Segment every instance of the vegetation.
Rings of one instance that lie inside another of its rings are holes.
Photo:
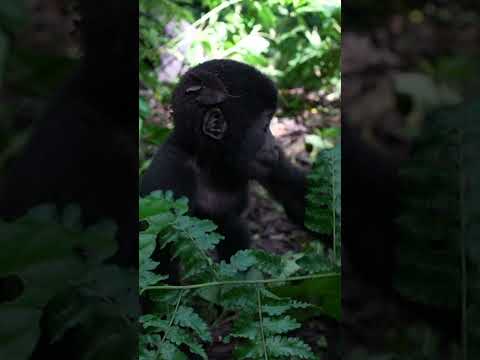
[[[175,200],[171,192],[157,192],[139,200],[140,218],[145,227],[140,234],[140,293],[150,305],[141,318],[140,359],[188,359],[193,353],[203,359],[216,358],[212,354],[222,346],[234,359],[317,359],[326,350],[327,342],[323,334],[317,333],[313,342],[300,334],[310,320],[322,317],[338,320],[341,316],[340,275],[341,266],[340,153],[339,132],[329,126],[318,127],[312,119],[318,119],[320,111],[330,114],[338,112],[337,107],[328,103],[325,108],[320,100],[329,94],[337,100],[340,90],[340,2],[314,0],[224,1],[210,0],[179,2],[168,0],[140,0],[140,72],[141,88],[139,100],[140,112],[140,174],[148,165],[152,151],[169,134],[168,101],[174,84],[185,69],[212,58],[231,58],[254,66],[274,78],[280,89],[280,116],[287,118],[303,114],[300,122],[309,128],[305,141],[313,167],[310,177],[307,226],[321,237],[332,237],[335,245],[329,251],[318,241],[309,241],[297,252],[290,251],[279,255],[255,248],[238,252],[227,262],[217,262],[210,256],[222,238],[211,221],[188,217],[188,199]],[[182,268],[182,286],[169,286],[167,274],[157,274],[162,265],[150,258],[157,242],[161,246],[173,246],[175,258],[179,260]],[[178,67],[169,67],[174,62]]]
[[[141,85],[139,100],[140,171],[146,167],[153,147],[161,143],[169,131],[167,116],[155,123],[159,106],[167,105],[177,72],[168,81],[157,78],[167,55],[174,55],[184,68],[211,58],[233,58],[253,65],[273,77],[280,88],[282,116],[290,119],[301,114],[300,122],[308,128],[305,153],[313,165],[309,198],[309,226],[321,236],[335,236],[335,246],[330,252],[315,240],[304,245],[301,251],[278,254],[256,249],[239,252],[227,263],[217,263],[209,256],[221,239],[214,224],[187,216],[188,203],[186,199],[174,201],[170,193],[157,193],[140,201],[140,217],[149,227],[140,232],[140,293],[155,305],[141,319],[141,358],[188,358],[192,353],[206,359],[210,344],[219,342],[213,331],[226,324],[231,328],[221,341],[234,347],[235,358],[317,358],[327,345],[323,334],[313,342],[300,332],[311,319],[322,317],[337,319],[341,317],[340,298],[340,154],[338,132],[316,122],[319,113],[337,116],[340,87],[340,0],[201,1],[141,0],[139,65]],[[19,291],[12,299],[2,299],[0,317],[13,326],[0,330],[0,359],[29,359],[38,342],[44,340],[54,346],[75,341],[77,357],[87,359],[131,359],[136,357],[135,333],[139,311],[135,272],[103,263],[116,251],[115,228],[107,222],[84,229],[80,224],[80,211],[73,205],[60,215],[49,206],[38,207],[14,222],[0,222],[3,251],[0,256],[0,279],[10,279]],[[0,108],[0,170],[6,169],[29,137],[30,129],[52,93],[78,63],[78,55],[40,53],[17,44],[14,36],[28,20],[23,1],[6,0],[0,10],[0,85],[2,89]],[[179,288],[168,285],[168,279],[152,271],[158,266],[150,257],[157,236],[164,243],[173,241],[182,264],[185,285]],[[17,101],[4,103],[3,91]],[[29,120],[24,124],[19,122],[20,114]],[[327,95],[332,95],[333,101],[322,102]],[[327,189],[319,185],[324,182],[331,185]],[[174,29],[165,31],[167,23]]]
[[[478,8],[467,2],[443,3],[432,1],[415,2],[404,0],[382,3],[367,0],[356,4],[344,4],[344,22],[347,29],[343,44],[364,42],[368,45],[364,49],[345,46],[343,53],[350,63],[343,63],[343,75],[350,80],[345,86],[351,89],[367,83],[375,84],[362,94],[356,94],[355,99],[348,99],[349,106],[343,108],[344,113],[359,114],[365,128],[373,124],[380,128],[388,123],[388,118],[401,112],[402,124],[396,126],[396,131],[409,140],[407,157],[392,144],[385,147],[392,159],[402,158],[399,176],[399,187],[394,189],[400,200],[395,226],[388,227],[399,234],[395,257],[394,287],[402,297],[402,303],[395,305],[399,312],[392,316],[386,308],[394,301],[380,299],[374,306],[372,298],[356,313],[359,320],[363,311],[369,320],[357,321],[358,333],[372,333],[383,339],[360,340],[347,349],[351,352],[347,359],[478,359],[478,286],[478,246],[472,240],[477,232],[478,212],[475,206],[478,163],[475,159],[477,125],[475,119],[479,115],[478,82],[478,47],[475,41],[468,40],[459,45],[463,32],[478,31]],[[375,104],[381,103],[393,95],[398,102],[377,116],[368,110],[374,103],[365,99],[375,99]],[[380,82],[393,80],[390,92],[380,86]],[[365,211],[374,214],[379,210],[365,206]],[[368,70],[371,64],[378,69],[377,75]],[[375,332],[382,320],[386,324],[381,331]],[[353,65],[348,73],[345,65]],[[360,10],[365,16],[356,16]],[[428,41],[421,34],[428,34]]]
[[[39,206],[15,222],[0,221],[0,231],[3,250],[0,255],[0,279],[9,281],[11,299],[1,299],[0,316],[6,325],[0,332],[0,357],[7,359],[28,360],[41,337],[55,346],[75,338],[78,342],[75,351],[80,359],[102,359],[109,358],[132,359],[137,356],[135,340],[138,308],[135,304],[136,295],[134,289],[137,282],[137,272],[130,269],[122,269],[114,265],[107,265],[102,263],[116,252],[117,247],[115,237],[115,226],[109,221],[96,224],[86,229],[81,225],[81,213],[77,206],[71,205],[59,216],[54,206]],[[71,251],[75,249],[83,256]],[[17,293],[11,293],[11,289],[16,289]]]
[[[326,251],[319,242],[310,243],[303,252],[278,255],[255,249],[240,251],[228,262],[215,263],[208,254],[223,238],[214,232],[216,226],[210,221],[193,218],[186,215],[188,208],[188,199],[174,200],[171,193],[156,192],[140,200],[140,219],[149,226],[140,233],[140,292],[154,303],[151,312],[143,315],[141,321],[144,331],[140,339],[141,359],[152,359],[189,358],[180,349],[181,344],[186,345],[190,352],[208,358],[203,344],[212,342],[210,328],[235,314],[229,334],[223,339],[223,343],[235,343],[234,358],[243,359],[285,358],[316,359],[315,355],[310,346],[297,337],[289,336],[290,332],[301,327],[301,321],[294,311],[303,310],[303,320],[315,315],[322,314],[339,320],[341,314],[340,287],[340,204],[340,149],[338,145],[335,149],[325,150],[319,158],[311,177],[312,183],[309,227],[334,236],[336,244],[333,250]],[[150,257],[158,241],[159,246],[174,245],[174,257],[179,259],[183,267],[183,281],[189,285],[177,286],[166,285],[169,276],[153,273],[159,264]],[[305,281],[319,291],[314,303],[307,303],[280,294],[287,292],[291,282],[299,280]],[[324,201],[317,204],[319,191],[325,194]],[[319,184],[332,184],[329,188]]]

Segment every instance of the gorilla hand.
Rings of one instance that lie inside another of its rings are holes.
[[[265,181],[271,176],[279,161],[284,156],[280,147],[272,136],[270,135],[264,146],[260,150],[256,155],[253,161],[250,162],[248,169],[249,178],[254,180],[261,181]]]

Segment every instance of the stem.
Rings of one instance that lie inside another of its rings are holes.
[[[333,252],[335,261],[337,259],[336,248],[337,248],[336,243],[336,229],[337,231],[336,222],[336,208],[335,203],[336,205],[335,190],[335,179],[336,181],[335,172],[335,158],[333,154],[333,152],[331,156],[332,160],[332,165],[331,163],[332,169],[331,183],[332,189],[332,218],[333,230],[332,228],[333,236]]]
[[[299,276],[295,277],[283,278],[270,279],[258,280],[241,280],[219,281],[198,284],[178,286],[167,285],[146,287],[140,291],[140,294],[148,290],[180,290],[195,289],[209,287],[213,286],[232,285],[251,285],[264,284],[302,280],[333,277],[340,275],[337,273],[326,273],[324,274],[319,274]]]
[[[176,303],[176,305],[167,329],[165,332],[164,336],[162,338],[160,345],[161,346],[165,341],[169,331],[173,325],[182,297],[185,291],[181,291]]]
[[[257,299],[259,318],[260,327],[262,342],[265,358],[265,360],[268,360],[268,356],[266,343],[263,324],[262,308],[261,297],[259,287],[257,284],[256,287]]]
[[[461,309],[462,327],[461,331],[462,335],[462,356],[463,360],[467,360],[468,343],[467,324],[467,272],[465,239],[466,223],[464,211],[465,203],[465,177],[463,171],[463,152],[462,150],[463,134],[461,130],[459,130],[458,137],[459,156],[458,156],[460,199],[459,209],[460,215],[460,246],[461,268]]]
[[[211,265],[211,257],[209,257],[207,253],[196,244],[195,240],[188,232],[181,230],[178,231],[181,233],[190,240],[197,249],[202,255],[207,263]],[[210,266],[210,269],[215,277],[217,278],[219,277],[217,272],[215,269],[215,267]],[[175,226],[175,223],[172,223],[172,226]]]

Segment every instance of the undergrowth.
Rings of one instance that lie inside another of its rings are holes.
[[[223,238],[215,232],[217,226],[208,220],[202,220],[188,216],[188,199],[175,199],[171,192],[156,192],[145,198],[140,199],[140,221],[148,225],[140,233],[140,294],[153,305],[140,318],[142,329],[140,340],[140,359],[189,359],[193,354],[202,359],[208,359],[206,348],[214,341],[211,331],[218,324],[233,321],[228,335],[220,340],[225,344],[234,344],[233,358],[238,359],[319,359],[310,345],[291,333],[300,328],[305,319],[318,314],[336,319],[341,316],[340,285],[341,262],[340,257],[340,144],[333,149],[325,150],[320,153],[310,176],[310,186],[306,224],[314,231],[332,236],[334,240],[333,249],[326,249],[318,242],[312,242],[300,253],[290,253],[278,255],[255,249],[239,251],[229,261],[215,262],[209,254]],[[174,257],[180,260],[182,271],[182,286],[168,286],[168,276],[157,272],[163,267],[150,257],[157,245],[162,247],[169,245],[174,247]],[[309,302],[295,296],[284,296],[285,291],[299,283],[317,291]]]
[[[480,232],[480,212],[477,207],[480,195],[478,183],[480,168],[478,160],[479,146],[478,147],[480,101],[476,100],[469,103],[440,108],[428,114],[421,132],[415,139],[410,156],[399,171],[401,202],[400,211],[396,221],[400,237],[396,252],[396,267],[394,277],[394,286],[403,297],[416,304],[421,304],[424,309],[435,309],[441,322],[432,323],[414,319],[401,328],[395,328],[396,324],[392,324],[392,330],[387,343],[381,350],[363,348],[353,351],[348,360],[376,359],[395,360],[435,360],[440,359],[457,360],[478,359],[480,355],[480,334],[479,330],[480,316],[480,248],[478,240]]]
[[[0,359],[29,360],[39,343],[57,349],[75,343],[75,358],[83,360],[117,359],[130,360],[137,357],[136,334],[136,321],[139,312],[138,295],[136,291],[137,273],[134,269],[126,269],[104,262],[118,250],[115,235],[116,227],[111,221],[104,221],[86,228],[82,225],[80,208],[72,205],[59,213],[53,205],[43,205],[35,208],[13,222],[0,221],[0,236],[2,243],[0,254],[0,321]],[[4,287],[6,278],[10,286]],[[3,298],[7,293],[10,298]]]
[[[479,188],[477,184],[480,171],[478,160],[478,115],[480,111],[479,100],[470,103],[440,109],[431,113],[425,122],[425,127],[416,142],[412,156],[401,172],[403,202],[401,216],[397,219],[402,236],[398,252],[398,268],[396,272],[395,284],[398,290],[406,297],[423,304],[446,310],[441,316],[446,317],[448,311],[454,314],[461,314],[459,319],[460,337],[456,349],[449,358],[454,359],[477,359],[480,353],[478,324],[480,317],[479,299],[480,261],[480,249],[478,242],[480,211],[478,210]],[[445,351],[438,336],[434,341],[438,345],[422,358],[436,359]]]

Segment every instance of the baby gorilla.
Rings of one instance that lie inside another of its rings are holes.
[[[271,119],[277,107],[277,90],[272,81],[253,67],[231,60],[212,60],[192,68],[183,76],[173,94],[172,105],[175,128],[165,142],[158,150],[142,181],[141,188],[142,197],[155,190],[171,190],[176,197],[186,196],[189,200],[191,215],[212,220],[219,226],[218,231],[226,237],[217,247],[220,259],[228,260],[235,252],[250,247],[250,236],[246,225],[241,217],[248,205],[248,186],[250,180],[256,180],[270,192],[283,206],[288,216],[296,223],[303,227],[306,178],[304,171],[290,163],[276,143],[269,127]],[[171,262],[164,253],[160,260]]]

